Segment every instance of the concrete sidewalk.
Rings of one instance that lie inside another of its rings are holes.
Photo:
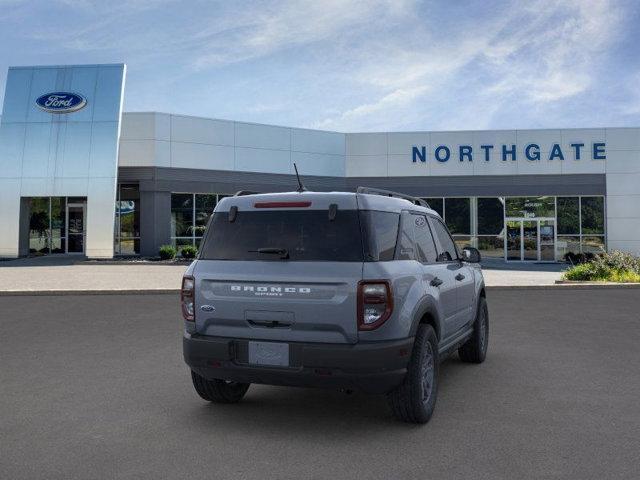
[[[556,271],[540,271],[489,269],[483,269],[486,287],[504,287],[517,286],[521,287],[528,286],[545,286],[554,285],[556,281],[561,279],[562,272],[560,270]]]
[[[112,265],[77,263],[78,259],[69,259],[68,257],[50,258],[22,259],[0,262],[0,293],[17,292],[62,292],[83,291],[100,292],[105,291],[114,292],[147,292],[161,293],[165,291],[179,291],[181,284],[181,278],[188,265],[173,265],[148,263]]]
[[[548,263],[536,263],[506,262],[500,259],[493,259],[489,258],[483,260],[482,265],[486,285],[491,287],[526,286],[543,286],[554,285],[556,281],[561,279],[562,272],[568,268],[568,264]]]
[[[188,266],[147,263],[115,264],[83,263],[72,257],[41,257],[0,262],[0,294],[48,292],[53,293],[75,292],[79,291],[96,293],[107,292],[159,293],[179,290],[182,276]],[[552,285],[560,278],[562,269],[567,266],[554,264],[509,264],[488,262],[484,267],[485,282],[488,287],[519,287]]]

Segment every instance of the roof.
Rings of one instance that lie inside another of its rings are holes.
[[[406,210],[420,211],[437,215],[434,210],[413,203],[407,199],[367,193],[343,192],[338,191],[326,192],[303,191],[303,192],[292,191],[288,192],[250,194],[228,197],[221,200],[216,207],[215,211],[229,211],[232,206],[236,206],[240,210],[253,210],[259,202],[265,206],[258,207],[268,210],[283,208],[295,209],[300,208],[307,208],[313,210],[327,210],[331,204],[336,204],[339,209],[353,209],[398,212]],[[309,205],[288,207],[279,205],[284,202],[297,203],[308,201]]]

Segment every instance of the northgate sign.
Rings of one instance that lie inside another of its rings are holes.
[[[577,161],[589,156],[592,160],[606,160],[605,142],[595,142],[588,146],[583,143],[570,143],[568,152],[563,150],[560,144],[556,143],[552,144],[546,157],[549,160],[565,160],[566,156]],[[516,145],[500,145],[498,149],[489,144],[480,146],[481,152],[474,152],[485,161],[490,161],[491,153],[495,150],[501,153],[501,161],[517,161],[520,153],[527,161],[540,161],[542,157],[540,145],[535,143],[531,143],[526,145],[522,151],[518,151]],[[433,152],[433,158],[439,162],[447,162],[457,153],[457,158],[460,162],[473,161],[474,157],[473,147],[469,145],[460,145],[457,150],[445,145],[438,145]],[[427,146],[412,146],[412,163],[420,162],[425,163],[427,159]]]

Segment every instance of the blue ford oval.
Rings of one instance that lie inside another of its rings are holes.
[[[85,107],[87,103],[86,98],[79,94],[67,92],[54,92],[52,93],[48,93],[37,98],[36,105],[41,109],[49,113],[62,114],[75,112]]]

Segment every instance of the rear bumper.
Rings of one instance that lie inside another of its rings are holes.
[[[291,343],[289,353],[290,367],[270,367],[250,365],[248,361],[248,340],[223,337],[204,336],[185,332],[183,339],[183,351],[185,361],[193,371],[208,379],[221,379],[247,383],[313,387],[342,388],[374,393],[384,393],[398,386],[404,379],[413,344],[413,338],[396,341],[374,342],[353,344]]]

